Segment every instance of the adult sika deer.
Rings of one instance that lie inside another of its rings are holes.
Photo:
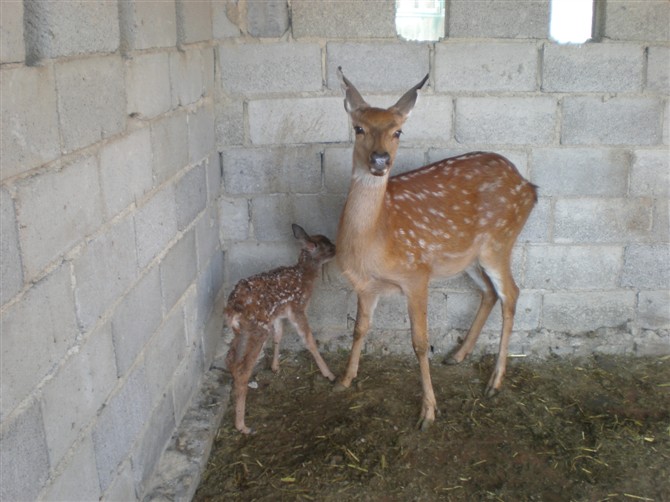
[[[271,369],[276,372],[279,368],[279,346],[283,332],[282,327],[283,319],[289,319],[315,360],[323,376],[332,381],[336,379],[319,353],[307,320],[306,312],[321,266],[335,257],[335,247],[329,239],[321,235],[309,236],[301,226],[293,224],[294,237],[301,242],[302,247],[298,263],[289,267],[281,267],[239,281],[229,296],[224,312],[227,323],[234,334],[226,359],[227,366],[233,377],[235,401],[235,426],[241,433],[248,434],[252,431],[245,424],[245,407],[248,382],[257,359],[265,342],[272,336],[274,341],[274,353]]]
[[[428,75],[388,109],[370,107],[339,68],[338,72],[345,95],[345,109],[349,113],[355,134],[352,175],[347,200],[340,219],[337,240],[337,260],[344,274],[352,284],[358,296],[357,313],[352,346],[346,370],[336,386],[340,389],[349,387],[357,374],[363,341],[368,331],[379,296],[399,292],[406,296],[411,326],[412,344],[419,363],[423,394],[422,409],[418,425],[424,430],[435,420],[436,404],[429,371],[427,320],[428,286],[432,277],[447,277],[466,271],[481,290],[481,303],[469,331],[460,348],[449,357],[448,362],[459,363],[471,353],[483,326],[497,300],[501,299],[503,318],[502,331],[497,361],[485,392],[490,397],[500,389],[505,371],[508,347],[519,290],[512,276],[510,265],[512,249],[537,199],[535,186],[523,178],[509,160],[497,154],[477,152],[443,160],[401,175],[390,177],[404,123],[416,103],[418,90],[426,83]]]

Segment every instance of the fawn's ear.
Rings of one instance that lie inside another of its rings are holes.
[[[296,224],[292,224],[293,233],[295,238],[301,241],[302,247],[310,252],[312,252],[316,248],[316,244],[310,239],[310,237],[302,227]]]

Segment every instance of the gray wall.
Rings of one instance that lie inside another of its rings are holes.
[[[175,426],[181,420],[220,339],[221,317],[211,315],[223,281],[223,255],[220,244],[217,200],[220,195],[220,166],[215,144],[215,56],[210,3],[138,2],[1,2],[2,84],[2,115],[1,228],[2,232],[0,462],[2,500],[99,500],[134,500],[141,492]]]
[[[435,44],[402,42],[395,35],[392,0],[369,2],[262,1],[50,2],[0,2],[2,149],[0,200],[1,297],[0,499],[142,499],[148,477],[216,352],[222,350],[220,302],[239,277],[295,261],[297,250],[289,229],[292,221],[333,238],[348,185],[352,137],[334,70],[339,64],[372,104],[388,105],[429,71],[430,80],[405,128],[397,171],[477,148],[506,154],[540,189],[540,201],[515,249],[514,268],[522,291],[511,351],[529,354],[584,354],[594,351],[658,354],[670,352],[669,166],[670,2],[601,2],[599,42],[576,47],[549,42],[547,2],[449,2],[447,38]],[[349,347],[356,298],[333,266],[330,280],[320,283],[310,312],[317,340],[326,348]],[[472,319],[478,298],[467,280],[458,278],[433,284],[429,316],[436,351],[447,352]],[[380,302],[366,351],[411,352],[403,298],[391,297]],[[495,312],[479,345],[482,351],[494,351],[501,317]],[[299,348],[296,336],[285,336],[285,345]]]
[[[335,72],[338,64],[372,105],[389,106],[428,71],[430,79],[404,129],[396,172],[472,150],[493,150],[508,156],[540,189],[540,200],[514,252],[514,272],[522,289],[511,351],[530,355],[587,354],[593,351],[645,354],[670,353],[670,262],[668,220],[669,169],[668,150],[670,46],[668,2],[598,2],[598,41],[577,46],[559,45],[548,40],[549,2],[449,2],[446,40],[435,43],[408,43],[396,38],[393,17],[394,2],[318,2],[295,0],[289,9],[283,2],[269,2],[267,11],[248,3],[247,34],[259,38],[223,39],[218,49],[223,88],[217,111],[217,142],[223,158],[224,194],[220,202],[223,244],[228,251],[227,287],[243,276],[296,259],[289,228],[293,221],[333,237],[349,183],[352,137]],[[429,307],[431,341],[438,352],[450,351],[473,319],[479,298],[467,279],[434,282]],[[330,349],[349,346],[355,311],[355,296],[333,266],[330,280],[320,284],[311,309],[311,320],[321,345]],[[380,352],[412,352],[404,298],[392,297],[380,302],[365,350]],[[496,309],[477,348],[488,353],[497,349],[500,314]]]

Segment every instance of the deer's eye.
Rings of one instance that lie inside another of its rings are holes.
[[[360,135],[365,133],[364,129],[362,127],[358,126],[354,126],[354,130],[356,135]]]
[[[401,134],[402,134],[402,130],[399,130],[395,131],[393,135],[396,139],[400,138]]]

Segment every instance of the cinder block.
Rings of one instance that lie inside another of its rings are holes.
[[[206,206],[207,202],[207,191],[205,166],[206,162],[203,162],[189,171],[181,178],[177,182],[175,186],[176,215],[177,219],[177,226],[179,230],[184,230]]]
[[[197,258],[198,270],[204,270],[204,266],[208,263],[213,255],[221,252],[221,246],[219,238],[219,233],[221,229],[219,222],[218,205],[211,204],[206,210],[205,214],[199,220],[196,225],[195,230],[197,250]]]
[[[2,474],[2,482],[0,486],[0,498],[7,501],[16,500],[35,500],[40,490],[48,478],[50,468],[44,433],[43,422],[38,401],[34,401],[27,409],[16,417],[12,422],[7,424],[3,423],[3,430],[0,436],[0,470]],[[4,364],[3,366],[3,380],[4,378]],[[5,396],[3,391],[3,400]]]
[[[168,389],[172,378],[185,355],[187,346],[185,334],[184,313],[182,306],[176,308],[168,315],[156,334],[148,344],[144,353],[144,364],[146,373],[148,389],[154,401]]]
[[[119,222],[107,232],[99,236],[87,244],[82,253],[74,262],[74,273],[76,281],[75,295],[77,304],[77,311],[79,322],[84,330],[88,330],[122,293],[129,287],[137,275],[138,271],[135,237],[135,228],[133,219],[129,217]]]
[[[220,46],[219,51],[223,90],[227,93],[249,95],[277,93],[321,91],[322,87],[321,62],[321,47],[317,44],[292,43],[294,44],[229,44]]]
[[[170,110],[172,106],[169,54],[165,52],[149,53],[136,56],[126,61],[127,114],[147,118],[155,117]]]
[[[548,293],[544,296],[542,327],[560,332],[577,333],[583,333],[605,327],[618,327],[634,319],[635,315],[636,293],[632,291],[612,291],[608,292],[570,292]]]
[[[0,306],[3,305],[22,289],[23,285],[23,275],[21,257],[14,206],[13,201],[8,191],[3,188],[0,191],[0,275],[2,286],[0,289]]]
[[[211,4],[210,0],[198,1],[187,1],[179,0],[176,5],[177,7],[177,22],[178,44],[186,44],[204,41],[208,40],[212,38],[212,17]]]
[[[257,100],[249,102],[248,108],[250,139],[254,145],[341,142],[349,140],[349,121],[342,104],[342,98],[335,98],[326,97],[320,98]]]
[[[604,37],[615,40],[666,41],[670,40],[670,4],[663,1],[653,1],[641,2],[634,0],[624,0],[606,4],[604,23]]]
[[[146,424],[151,412],[151,405],[144,368],[140,366],[133,371],[123,383],[119,391],[110,399],[102,410],[96,423],[93,428],[92,435],[101,490],[105,492],[116,476],[117,468],[130,453],[132,445]]]
[[[297,262],[299,251],[298,243],[293,237],[289,226],[281,240],[277,242],[239,242],[226,253],[227,271],[226,283],[229,290],[241,279],[279,266],[290,265]]]
[[[617,289],[623,261],[623,248],[619,246],[534,246],[527,247],[526,272],[524,286],[536,289],[599,290]]]
[[[4,63],[21,62],[25,60],[24,31],[24,9],[23,2],[2,2],[0,5],[0,35],[0,63]]]
[[[204,94],[208,96],[213,96],[214,94],[215,86],[219,84],[216,78],[215,72],[216,63],[218,56],[214,47],[206,47],[201,49],[201,56],[203,64],[203,78]]]
[[[81,432],[95,416],[116,384],[117,377],[110,325],[106,324],[99,329],[93,332],[76,354],[72,355],[69,360],[43,388],[43,403],[42,410],[50,461],[54,465],[58,464]]]
[[[549,32],[550,9],[548,0],[533,1],[517,0],[491,0],[480,2],[475,6],[468,0],[451,0],[449,4],[447,33],[450,38],[515,38],[546,39]]]
[[[222,152],[223,166],[223,179],[227,194],[276,193],[280,192],[297,193],[317,193],[321,188],[321,153],[317,147],[288,146],[284,147],[255,149],[230,149]]]
[[[44,174],[29,178],[18,184],[17,199],[17,216],[19,227],[19,235],[23,257],[23,262],[29,278],[33,278],[49,263],[85,237],[99,228],[103,221],[103,213],[97,162],[96,157],[89,156],[76,159],[69,165],[58,171],[49,171]]]
[[[1,68],[0,95],[13,97],[3,100],[2,108],[0,134],[2,146],[2,168],[0,172],[0,178],[5,179],[22,173],[57,158],[60,152],[60,141],[58,129],[58,114],[55,77],[51,66],[37,67]],[[1,8],[5,9],[6,2],[1,2]]]
[[[208,264],[201,270],[197,279],[196,286],[197,295],[196,300],[197,311],[196,324],[196,330],[189,332],[189,338],[194,339],[198,338],[198,344],[202,346],[202,341],[203,331],[209,320],[217,297],[224,281],[224,268],[223,253],[216,253],[212,257]],[[186,328],[189,329],[188,323]]]
[[[249,203],[246,198],[224,198],[222,197],[219,202],[221,229],[221,238],[225,241],[243,240],[247,239],[249,230],[249,212],[248,207]]]
[[[546,92],[639,92],[642,88],[644,73],[644,48],[638,45],[618,44],[583,44],[577,45],[545,44],[543,55],[542,80],[542,90]]]
[[[550,197],[544,197],[540,196],[536,205],[533,209],[522,231],[517,239],[517,243],[527,242],[540,243],[545,242],[549,242],[553,216]],[[540,194],[542,193],[540,186]]]
[[[153,172],[154,182],[156,186],[161,184],[173,176],[188,164],[188,126],[186,113],[178,112],[151,123],[151,139],[153,155]]]
[[[456,99],[455,128],[455,137],[457,142],[462,143],[506,144],[530,144],[539,145],[553,143],[556,118],[558,109],[556,99],[547,97],[479,97],[467,98]]]
[[[334,272],[326,272],[326,277],[321,276],[321,278],[317,280],[308,311],[308,318],[315,337],[318,341],[320,332],[325,328],[339,329],[348,332],[347,323],[347,298],[349,295],[349,290],[345,288],[333,288],[327,276]]]
[[[205,167],[207,182],[207,199],[210,206],[218,200],[222,193],[222,164],[220,155],[218,151],[213,151],[211,154]]]
[[[670,200],[666,197],[660,197],[654,200],[654,217],[652,235],[652,242],[670,242]]]
[[[169,60],[170,82],[172,89],[172,106],[176,108],[178,105],[185,106],[195,103],[205,94],[204,69],[203,53],[198,49],[173,52],[169,53]]]
[[[334,2],[315,2],[311,0],[293,0],[291,4],[291,20],[293,36],[298,39],[307,37],[351,39],[356,38],[396,38],[395,21],[395,2],[391,0],[376,1],[372,3],[355,0],[346,0]]]
[[[165,309],[170,310],[183,294],[184,292],[195,279],[197,270],[195,236],[195,231],[191,230],[184,235],[170,250],[160,265],[161,286],[163,295]]]
[[[135,227],[137,239],[137,255],[140,268],[144,268],[158,253],[162,251],[177,232],[177,221],[174,191],[172,187],[168,186],[157,193],[142,207],[135,213]]]
[[[514,43],[501,41],[491,42],[449,41],[436,44],[435,59],[435,88],[437,92],[488,91],[504,92],[513,91],[534,91],[537,87],[536,77],[538,65],[538,46],[536,42],[522,42]]]
[[[637,150],[634,154],[633,166],[631,174],[630,189],[631,194],[637,196],[647,196],[668,197],[670,194],[670,157],[667,150]]]
[[[107,217],[111,218],[132,203],[139,199],[152,188],[152,156],[150,128],[143,128],[131,133],[117,141],[105,145],[100,152],[100,172],[102,189]]]
[[[451,142],[453,131],[452,117],[453,113],[453,103],[451,97],[435,96],[420,96],[414,109],[403,127],[403,134],[401,140],[401,146],[405,152],[408,145],[424,145],[432,147],[436,147],[442,144],[445,145]],[[422,160],[412,166],[417,167],[422,166]],[[402,160],[396,159],[396,165]]]
[[[41,499],[46,500],[99,500],[101,495],[98,481],[92,442],[91,438],[87,435],[77,446],[71,458],[67,459],[64,467],[59,467],[60,474],[45,491]],[[121,500],[108,498],[108,500]]]
[[[430,55],[429,44],[419,44],[391,42],[387,43],[381,42],[358,43],[352,42],[332,42],[327,44],[327,80],[328,88],[340,92],[341,86],[337,73],[337,67],[341,66],[344,74],[366,98],[365,93],[382,92],[394,92],[398,93],[394,101],[403,93],[419,83],[429,70],[429,59]]]
[[[560,199],[555,202],[554,221],[554,240],[559,243],[622,243],[643,241],[649,238],[651,231],[652,201],[648,199],[596,198],[592,199]]]
[[[213,35],[215,39],[231,38],[240,36],[241,32],[239,26],[239,10],[238,3],[233,0],[228,0],[224,1],[216,1],[212,3]]]
[[[254,198],[252,204],[252,223],[257,238],[262,241],[277,241],[293,239],[291,224],[296,223],[300,225],[310,234],[318,233],[328,236],[331,240],[335,239],[339,217],[344,203],[344,197],[329,195],[305,195],[299,196],[269,195]]]
[[[189,113],[188,118],[189,161],[193,164],[197,163],[210,156],[215,149],[214,124],[214,115],[212,105],[206,104],[197,109],[195,113]]]
[[[323,160],[324,182],[325,189],[328,193],[335,194],[347,194],[351,180],[352,162],[352,148],[348,147],[344,148],[340,147],[329,147],[324,150]]]
[[[670,100],[666,100],[665,108],[663,115],[663,123],[662,140],[664,145],[670,145]]]
[[[242,145],[245,140],[245,120],[244,105],[241,101],[235,100],[217,100],[215,105],[216,123],[216,137],[217,145],[220,150],[227,146],[234,145]]]
[[[176,8],[174,0],[138,0],[119,2],[121,34],[121,46],[124,51],[130,51],[161,47],[171,47],[176,45],[177,41]]]
[[[25,1],[25,33],[27,58],[34,60],[93,53],[111,53],[116,51],[120,44],[118,9],[116,2],[79,0],[62,3],[46,0]]]
[[[79,334],[76,321],[69,266],[64,264],[50,275],[39,281],[28,290],[20,301],[4,312],[0,320],[2,332],[3,349],[1,354],[2,376],[0,380],[0,389],[2,396],[0,403],[0,419],[4,421],[6,417],[21,401],[27,397],[40,382],[64,356]]]
[[[135,482],[139,492],[143,493],[145,489],[145,484],[152,473],[176,426],[173,408],[173,397],[171,393],[165,393],[150,417],[150,422],[152,426],[146,428],[140,440],[133,450],[131,458],[132,465]]]
[[[647,73],[647,89],[667,94],[670,93],[670,47],[660,46],[652,46],[648,48]]]
[[[112,327],[112,333],[118,373],[119,378],[123,377],[139,355],[142,349],[162,321],[161,288],[161,278],[158,267],[153,267],[134,287],[123,300],[114,313],[111,323]]]
[[[123,64],[119,55],[99,58],[77,59],[58,63],[55,67],[62,146],[64,152],[70,152],[89,145],[100,140],[114,135],[124,130],[126,123],[126,97]]]
[[[625,251],[623,272],[621,283],[621,287],[643,289],[666,289],[670,287],[670,245],[665,243],[656,245],[634,244],[627,247]]]
[[[197,348],[193,348],[187,355],[182,362],[174,376],[173,380],[174,384],[172,389],[175,412],[176,423],[180,422],[186,412],[188,405],[196,390],[203,372],[203,361],[201,351]]]
[[[536,148],[531,151],[532,175],[532,181],[539,185],[542,195],[575,196],[625,196],[628,190],[627,181],[631,157],[629,152],[620,149],[590,148]]]
[[[638,314],[638,321],[641,328],[654,330],[670,329],[670,291],[664,290],[662,291],[641,291],[639,295]]]
[[[127,459],[121,466],[118,471],[111,480],[109,487],[103,495],[103,500],[130,502],[138,502],[140,499],[137,493],[130,459]]]
[[[247,3],[247,24],[249,34],[255,37],[281,37],[287,30],[289,26],[289,10],[288,3],[284,0],[249,0]]]
[[[660,144],[661,139],[661,117],[662,109],[661,102],[655,98],[639,97],[616,97],[612,98],[568,96],[563,99],[563,119],[561,129],[561,144],[646,145]]]

